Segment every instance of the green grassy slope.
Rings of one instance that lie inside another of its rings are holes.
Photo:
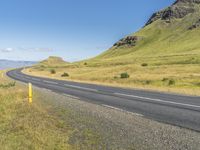
[[[137,32],[132,34],[132,35],[136,36],[140,36],[144,38],[138,42],[136,46],[127,46],[113,47],[99,56],[92,60],[92,61],[96,60],[107,59],[123,60],[127,59],[131,60],[131,58],[146,57],[170,56],[175,55],[200,55],[200,37],[199,39],[200,31],[200,27],[192,30],[187,29],[193,24],[200,19],[200,4],[195,5],[190,7],[194,7],[195,11],[194,13],[191,13],[182,18],[172,18],[168,24],[165,20],[159,19],[148,25],[143,28]],[[184,4],[187,5],[189,4]]]

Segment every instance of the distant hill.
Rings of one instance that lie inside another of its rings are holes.
[[[50,66],[54,67],[57,66],[63,66],[68,64],[68,62],[64,61],[61,57],[51,56],[50,57],[40,62],[39,65]]]
[[[96,60],[109,59],[117,59],[122,61],[125,60],[133,60],[133,58],[144,57],[172,56],[182,55],[183,56],[196,55],[194,56],[200,55],[200,0],[176,0],[172,5],[160,11],[154,13],[150,18],[142,29],[135,33],[129,35],[117,42],[107,51],[100,55],[95,58]]]
[[[6,69],[17,68],[21,67],[30,66],[37,63],[38,62],[28,61],[19,61],[5,60],[0,60],[0,70]]]

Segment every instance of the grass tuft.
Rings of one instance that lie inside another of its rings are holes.
[[[130,76],[126,71],[125,73],[121,73],[120,76],[122,79],[129,78]]]
[[[69,74],[65,72],[60,76],[63,77],[69,77]]]
[[[15,86],[16,84],[16,82],[10,82],[6,84],[0,84],[0,88],[10,88]]]
[[[149,65],[147,63],[143,63],[142,62],[141,66],[145,67]]]
[[[55,69],[51,69],[50,72],[52,74],[56,74],[56,70]]]

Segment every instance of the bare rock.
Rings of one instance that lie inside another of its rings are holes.
[[[171,19],[176,18],[182,18],[189,14],[194,13],[195,11],[195,5],[196,5],[200,4],[200,0],[177,0],[173,5],[165,9],[160,11],[153,14],[147,22],[146,25],[148,25],[155,21],[159,19],[164,20],[167,22],[170,22]]]
[[[196,21],[193,25],[188,28],[190,30],[192,30],[196,28],[200,27],[200,19]]]
[[[200,0],[175,0],[177,1],[173,4],[182,3],[195,3],[200,4]]]
[[[123,46],[136,46],[137,42],[141,39],[141,37],[135,36],[128,36],[124,38],[119,41],[112,46],[114,46],[118,47]]]

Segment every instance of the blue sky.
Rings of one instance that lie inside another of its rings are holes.
[[[162,9],[174,2],[174,0],[0,0],[0,59],[25,60],[41,60],[51,55],[60,56],[69,61],[74,61],[89,58],[97,55],[104,51],[113,45],[113,43],[126,35],[136,31],[142,27],[154,11]]]

